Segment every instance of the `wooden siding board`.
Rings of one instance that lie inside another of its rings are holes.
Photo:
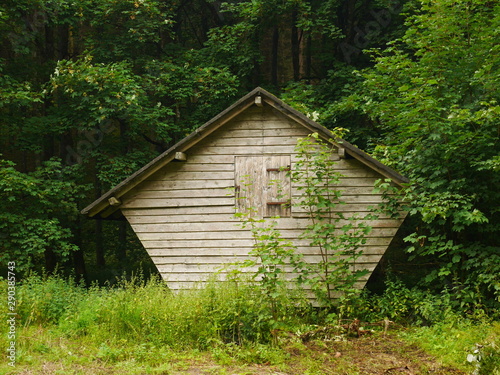
[[[234,186],[234,176],[229,179],[211,180],[182,180],[151,180],[146,184],[144,184],[144,191],[148,190],[165,191],[169,192],[175,190],[200,189],[210,189],[216,188],[227,189]]]
[[[245,155],[280,154],[289,154],[291,150],[289,146],[281,144],[277,145],[263,145],[257,144],[249,147],[243,146],[224,146],[224,155]],[[200,155],[206,155],[210,156],[219,155],[221,151],[215,148],[208,148],[208,147],[202,151],[201,151]]]
[[[132,224],[154,224],[177,223],[198,223],[217,222],[221,223],[234,222],[234,226],[241,222],[237,219],[234,219],[232,215],[228,214],[220,213],[209,213],[204,215],[187,213],[183,215],[150,215],[147,213],[143,215],[130,215],[128,221]]]
[[[217,222],[221,223],[234,222],[235,225],[241,222],[237,219],[234,219],[231,214],[217,213],[212,213],[200,215],[201,214],[195,214],[187,213],[183,215],[149,215],[146,211],[146,214],[129,216],[128,221],[132,224],[145,224],[178,223],[198,223]]]
[[[177,180],[181,181],[186,180],[227,180],[232,179],[234,175],[234,171],[229,171],[209,172],[211,173],[200,171],[195,172],[191,171],[176,171],[168,173],[167,171],[169,181],[170,180]]]
[[[194,239],[192,233],[194,232],[186,232],[182,233],[176,232],[138,232],[137,235],[141,241],[152,240],[158,241],[163,240],[167,241],[174,240],[190,240]],[[205,240],[214,239],[226,240],[227,239],[252,239],[250,231],[240,230],[232,230],[230,231],[224,231],[210,232],[200,231],[200,235],[197,239]],[[369,235],[366,237],[371,238],[392,238],[397,230],[397,228],[373,228]],[[277,228],[282,231],[282,237],[286,239],[294,239],[302,234],[302,230],[284,229]],[[131,226],[135,229],[137,226]]]
[[[188,232],[223,231],[227,232],[232,231],[238,231],[243,230],[241,222],[235,219],[227,218],[223,221],[210,220],[210,217],[205,217],[203,221],[195,217],[190,221],[186,220],[169,221],[166,219],[161,222],[156,219],[154,223],[144,222],[132,219],[129,221],[137,233],[150,233],[159,232],[163,233]],[[276,221],[276,228],[283,231],[294,230],[300,231],[312,223],[307,218],[303,219],[299,218],[281,218]],[[394,229],[398,229],[400,221],[391,219],[384,219],[380,220],[367,220],[361,222],[371,227],[374,234],[378,231]],[[347,220],[341,220],[335,225],[340,228],[351,223]],[[372,234],[371,232],[367,235],[369,238]]]
[[[207,259],[202,259],[197,263],[168,263],[158,262],[158,260],[154,258],[157,268],[160,273],[177,273],[182,274],[178,280],[181,281],[188,281],[190,274],[196,273],[197,274],[203,274],[208,273],[212,274],[221,272],[221,274],[228,273],[236,268],[240,269],[244,273],[254,273],[258,270],[258,265],[251,267],[246,267],[242,269],[236,266],[228,266],[227,263],[217,263],[215,258],[211,260],[215,262],[207,262]],[[353,268],[360,270],[367,269],[367,268],[371,269],[374,264],[378,263],[379,259],[373,259],[371,260],[367,258],[365,262],[359,262]],[[284,270],[289,275],[293,275],[293,268],[285,265]],[[242,256],[241,261],[245,259]],[[320,259],[320,256],[315,259]]]
[[[343,204],[339,205],[338,212],[357,213],[361,215],[371,213],[373,213],[376,208],[377,210],[378,204],[376,203],[360,203],[354,202],[356,203]],[[303,215],[307,213],[306,209],[302,207],[298,206],[293,206],[293,216]]]
[[[257,137],[239,138],[230,138],[226,137],[204,142],[204,146],[211,149],[216,148],[228,147],[228,150],[247,148],[247,146],[255,147],[264,145],[264,138],[261,136]]]
[[[249,248],[253,247],[253,239],[249,237],[243,239],[240,237],[237,239],[198,239],[198,238],[186,240],[187,239],[170,239],[169,241],[159,240],[143,240],[142,243],[148,252],[158,251],[162,251],[165,249],[184,249],[184,254],[189,254],[189,249],[207,249],[211,251],[215,249],[222,249],[226,248],[231,249]]]
[[[208,232],[248,231],[240,227],[231,222],[194,222],[190,223],[179,223],[145,224],[136,224],[132,226],[137,233],[176,233],[181,231],[185,233],[194,232],[202,232],[210,231]]]
[[[227,150],[241,150],[241,146],[253,146],[251,147],[260,146],[290,146],[295,147],[296,143],[296,138],[291,136],[277,136],[274,133],[273,136],[269,136],[257,138],[252,137],[244,138],[221,138],[205,144],[205,146],[210,147],[232,147]]]
[[[234,193],[231,189],[233,187],[221,188],[210,188],[202,187],[204,188],[194,189],[172,190],[171,191],[159,190],[144,190],[139,193],[141,194],[136,196],[136,197],[140,199],[157,199],[182,198],[220,198],[225,197],[234,198]]]
[[[234,198],[230,197],[216,198],[207,198],[203,197],[196,200],[192,198],[134,198],[124,201],[123,206],[127,208],[143,208],[150,207],[154,208],[163,207],[194,207],[199,205],[208,206],[234,206]]]
[[[213,208],[209,206],[198,206],[194,207],[176,207],[164,208],[160,207],[138,208],[126,208],[122,209],[127,218],[135,216],[171,216],[198,215],[202,215],[213,214],[214,212]],[[219,206],[217,209],[217,214],[226,214],[229,216],[235,213],[235,209],[234,204],[228,206]]]
[[[205,155],[195,153],[191,150],[187,152],[187,159],[186,164],[200,164],[200,163],[216,165],[221,164],[229,164],[233,165],[234,156],[229,154]],[[148,180],[155,180],[155,175],[152,175]]]
[[[148,249],[148,254],[152,257],[156,259],[162,258],[163,262],[174,263],[178,262],[185,263],[198,263],[198,261],[195,262],[194,259],[208,258],[212,259],[222,257],[230,262],[239,257],[247,258],[249,253],[253,249],[253,245],[250,241],[237,248],[231,247],[227,244],[224,244],[229,247],[207,247],[202,244],[198,247],[188,243],[184,246],[180,247],[158,248],[152,248]],[[363,257],[380,257],[384,252],[387,246],[362,246],[358,249],[363,252]],[[297,253],[303,254],[309,257],[320,257],[318,248],[310,246],[297,247]],[[306,260],[311,259],[306,257]],[[221,245],[220,241],[218,244]]]
[[[174,284],[170,284],[170,282],[193,283],[199,283],[203,281],[207,281],[207,273],[202,271],[191,268],[191,272],[186,272],[186,270],[180,268],[176,269],[172,267],[167,267],[161,266],[157,268],[167,282],[167,285],[171,285],[171,289]],[[227,276],[232,274],[229,271],[216,273],[217,269],[216,267],[210,267],[210,272],[207,272],[212,276],[216,276],[220,280],[224,280]],[[367,264],[361,269],[365,269],[372,273],[375,268],[377,264]],[[298,276],[295,274],[287,274],[289,280]],[[247,272],[243,271],[243,273],[251,273],[252,271],[250,268]],[[369,276],[365,276],[366,281]]]
[[[206,172],[204,173],[211,172],[228,172],[226,171],[233,172],[234,170],[234,163],[212,163],[204,162],[201,159],[199,163],[195,163],[191,162],[189,163],[183,162],[183,167],[179,168],[179,172]]]
[[[264,137],[289,137],[287,138],[293,137],[294,141],[295,141],[294,146],[296,143],[297,138],[302,138],[308,136],[310,132],[302,128],[293,127],[291,128],[265,128],[263,134]]]
[[[228,238],[224,239],[220,238],[207,239],[203,238],[183,239],[170,239],[169,241],[159,240],[144,240],[142,242],[147,251],[159,251],[163,249],[172,249],[172,251],[181,251],[185,248],[185,254],[189,255],[190,249],[200,249],[200,251],[204,249],[210,249],[211,252],[214,249],[230,249],[235,248],[236,250],[243,249],[252,248],[254,244],[254,240],[249,236],[244,236],[247,238]],[[392,239],[385,237],[367,237],[366,242],[362,247],[368,249],[373,248],[376,252],[385,247],[386,248]],[[293,243],[301,248],[306,248],[310,245],[307,240],[299,240],[295,239]]]
[[[226,232],[222,231],[204,232],[186,232],[182,233],[176,232],[138,232],[137,235],[141,241],[164,241],[169,243],[188,241],[186,240],[195,241],[200,241],[200,246],[205,247],[201,242],[205,241],[207,246],[223,248],[228,246],[227,242],[234,240],[253,240],[251,234],[244,230],[234,231]],[[168,247],[173,245],[166,244],[163,246]]]
[[[209,232],[214,233],[223,232],[225,237],[238,236],[243,234],[239,232],[250,233],[248,229],[244,229],[232,222],[226,222],[182,223],[141,224],[132,224],[132,227],[138,235],[143,233],[156,234],[160,237],[173,238],[179,234],[192,233],[190,232],[201,233]],[[300,224],[300,220],[296,220],[293,226],[289,224],[278,223],[275,229],[279,230],[284,238],[297,238],[304,232]],[[396,225],[388,226],[379,226],[373,227],[366,237],[391,237],[398,228]],[[337,229],[335,234],[342,234],[341,230]]]

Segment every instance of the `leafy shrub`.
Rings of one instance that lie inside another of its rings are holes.
[[[72,309],[79,300],[86,294],[86,290],[80,285],[76,284],[73,279],[65,279],[59,275],[41,276],[33,274],[22,280],[17,290],[17,313],[21,316],[21,321],[25,324],[40,323],[38,324],[51,323],[57,323],[60,318],[68,311]]]
[[[43,256],[45,251],[50,251],[62,259],[67,259],[68,255],[79,248],[72,243],[72,233],[67,224],[78,215],[77,199],[82,198],[83,187],[75,183],[72,173],[76,173],[76,168],[64,168],[60,160],[55,158],[45,162],[34,172],[27,174],[17,171],[14,163],[0,158],[0,230],[2,234],[0,238],[0,264],[6,264],[12,260],[16,260],[16,268],[18,272],[36,268],[38,264],[43,264]]]
[[[481,353],[480,367],[479,368],[478,375],[500,375],[500,323],[498,322],[493,324],[493,328],[489,337],[485,341]]]
[[[449,291],[445,290],[440,293],[432,293],[431,291],[415,288],[409,288],[400,280],[392,280],[390,279],[386,281],[386,290],[381,294],[372,294],[365,290],[360,296],[354,295],[354,298],[343,301],[343,306],[344,314],[370,322],[380,321],[386,318],[398,323],[403,324],[430,325],[449,319],[452,316],[459,315],[461,311],[453,302],[453,298]]]
[[[374,215],[368,215],[364,218],[356,216],[346,216],[338,209],[339,205],[343,204],[342,193],[338,186],[342,176],[335,167],[335,162],[331,159],[332,152],[331,145],[321,140],[316,132],[307,137],[299,139],[295,148],[297,160],[290,176],[301,193],[299,201],[297,205],[306,211],[310,222],[300,237],[308,240],[311,246],[319,249],[321,260],[316,263],[302,262],[302,268],[297,268],[300,275],[298,281],[310,287],[320,305],[328,307],[333,307],[332,299],[340,295],[354,293],[356,283],[369,272],[364,269],[356,269],[356,262],[362,254],[360,247],[366,243],[366,237],[372,229],[364,220],[373,219]],[[343,129],[336,128],[335,132],[338,137],[342,136]]]

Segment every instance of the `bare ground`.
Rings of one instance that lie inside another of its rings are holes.
[[[289,359],[284,366],[268,366],[264,365],[254,366],[225,368],[223,372],[216,372],[223,369],[209,364],[190,367],[174,374],[190,374],[194,375],[209,374],[262,374],[285,375],[320,374],[343,374],[347,375],[362,374],[405,374],[409,375],[426,374],[440,375],[451,374],[465,374],[467,373],[442,365],[437,359],[430,356],[414,345],[408,345],[393,336],[378,336],[374,337],[352,338],[346,341],[315,341],[302,345],[288,345],[285,349],[290,355]]]

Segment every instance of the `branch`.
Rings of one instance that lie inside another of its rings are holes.
[[[167,145],[163,142],[159,141],[156,141],[150,138],[150,137],[143,133],[141,133],[141,134],[146,141],[154,145],[164,151],[167,149]]]

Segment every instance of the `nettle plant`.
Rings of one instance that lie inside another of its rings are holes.
[[[293,284],[297,287],[303,287],[312,291],[318,303],[323,306],[332,306],[336,298],[353,293],[356,289],[355,285],[368,271],[357,265],[357,261],[362,254],[360,247],[366,243],[366,236],[372,229],[365,223],[375,215],[368,215],[362,218],[356,215],[345,215],[339,207],[344,204],[339,184],[342,176],[335,168],[335,163],[332,159],[332,149],[328,144],[320,139],[318,134],[314,133],[305,138],[299,139],[296,147],[297,159],[294,167],[290,172],[291,181],[301,194],[294,206],[303,210],[306,214],[308,223],[300,237],[307,240],[310,246],[319,250],[319,261],[309,261],[299,252],[293,241],[283,238],[278,228],[279,217],[264,218],[258,217],[256,208],[250,207],[243,212],[236,213],[235,217],[239,219],[243,228],[250,229],[254,242],[253,249],[249,252],[250,258],[237,264],[237,270],[253,268],[251,278],[256,281],[271,303],[273,314],[276,310],[277,302],[283,292]],[[245,199],[245,193],[250,193],[252,181],[248,177],[240,183],[245,192],[240,195],[240,199]],[[279,181],[270,181],[277,185],[280,192]],[[287,272],[294,277],[285,277]]]
[[[331,305],[334,298],[353,293],[356,289],[355,285],[368,271],[358,266],[357,261],[362,254],[360,247],[366,243],[366,236],[372,229],[365,221],[373,218],[372,214],[362,218],[357,215],[345,215],[340,206],[346,203],[342,200],[342,192],[339,187],[342,174],[335,169],[335,162],[332,158],[332,148],[320,138],[316,132],[307,137],[299,139],[296,147],[297,161],[291,175],[293,182],[301,193],[300,198],[296,205],[304,210],[309,218],[309,222],[301,237],[308,240],[311,246],[318,248],[320,253],[320,261],[304,263],[302,282],[310,287],[319,302],[327,306]]]

